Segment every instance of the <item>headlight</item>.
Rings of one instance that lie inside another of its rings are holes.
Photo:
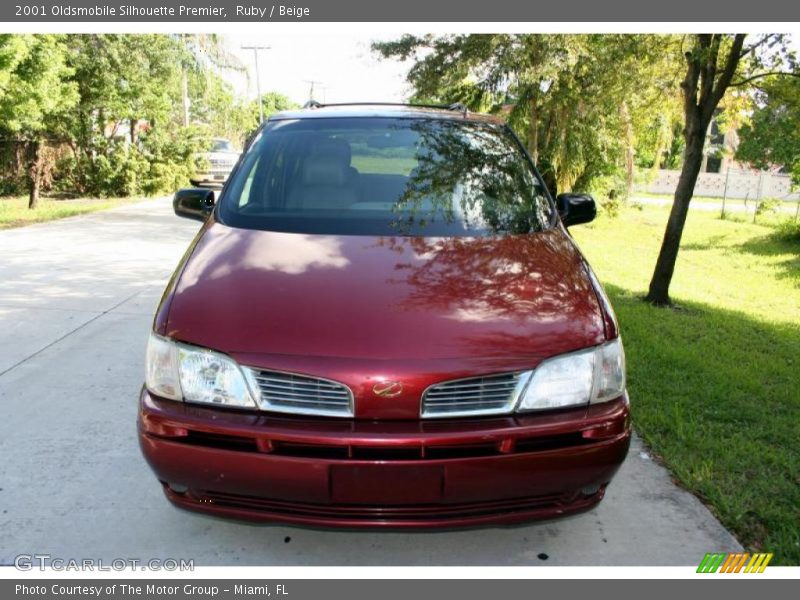
[[[625,388],[625,361],[621,339],[617,338],[609,343],[593,348],[548,359],[542,362],[533,372],[529,383],[518,406],[517,411],[527,411],[583,405],[611,400],[621,395]]]
[[[228,357],[212,351],[176,343],[151,333],[148,343],[146,358],[146,387],[153,394],[170,399],[240,408],[257,408],[243,374],[237,363]]]
[[[177,367],[177,348],[175,344],[168,340],[151,333],[148,341],[146,355],[146,376],[145,380],[147,389],[154,394],[168,399],[181,400],[182,398]]]

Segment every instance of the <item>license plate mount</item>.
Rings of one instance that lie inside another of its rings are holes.
[[[335,502],[346,504],[401,505],[435,503],[441,501],[443,493],[443,470],[440,466],[372,465],[335,465],[330,468],[331,488],[331,499]]]

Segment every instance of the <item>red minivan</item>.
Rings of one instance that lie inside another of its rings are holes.
[[[625,361],[617,324],[605,293],[564,227],[594,219],[596,208],[591,196],[564,193],[553,201],[524,148],[503,121],[454,107],[314,104],[307,109],[276,114],[253,137],[217,200],[209,189],[180,190],[174,197],[176,214],[205,221],[167,286],[150,334],[138,422],[140,446],[170,501],[178,506],[226,517],[331,527],[455,527],[511,523],[570,514],[596,505],[626,455],[630,438],[629,404],[625,386]]]

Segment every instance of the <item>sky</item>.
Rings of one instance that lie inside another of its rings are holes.
[[[224,35],[223,40],[229,51],[237,55],[248,70],[250,77],[231,72],[222,73],[240,95],[256,98],[255,64],[252,50],[242,50],[241,46],[270,46],[271,50],[259,51],[259,68],[262,92],[274,91],[282,93],[301,105],[309,99],[310,81],[315,81],[315,99],[322,102],[401,102],[407,100],[412,90],[405,80],[406,74],[412,63],[380,58],[370,50],[371,42],[392,39],[397,37],[379,33],[374,36],[360,35],[299,35],[295,34],[275,35]],[[792,36],[790,44],[800,56],[800,36]]]
[[[242,50],[241,46],[270,46],[271,50],[262,50],[259,54],[259,69],[262,93],[276,91],[285,94],[293,101],[303,104],[309,99],[310,81],[315,81],[315,99],[322,102],[386,101],[397,102],[406,101],[411,91],[404,79],[410,64],[378,58],[370,49],[370,42],[387,37],[362,37],[329,35],[306,36],[296,35],[243,36],[225,35],[223,40],[229,51],[238,56],[250,73],[249,82],[244,75],[230,73],[224,74],[239,94],[254,98],[256,94],[255,63],[252,50]]]

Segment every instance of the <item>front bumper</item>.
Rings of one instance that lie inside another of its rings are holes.
[[[197,183],[214,184],[223,184],[229,177],[233,169],[216,169],[214,170],[194,173],[190,180]]]
[[[602,499],[605,488],[626,456],[630,438],[630,423],[627,397],[586,408],[550,412],[546,414],[442,421],[404,421],[382,422],[290,417],[215,409],[158,399],[143,389],[140,400],[139,435],[142,452],[164,488],[168,498],[178,506],[226,517],[329,527],[395,527],[426,528],[508,524],[566,515],[590,508]]]

